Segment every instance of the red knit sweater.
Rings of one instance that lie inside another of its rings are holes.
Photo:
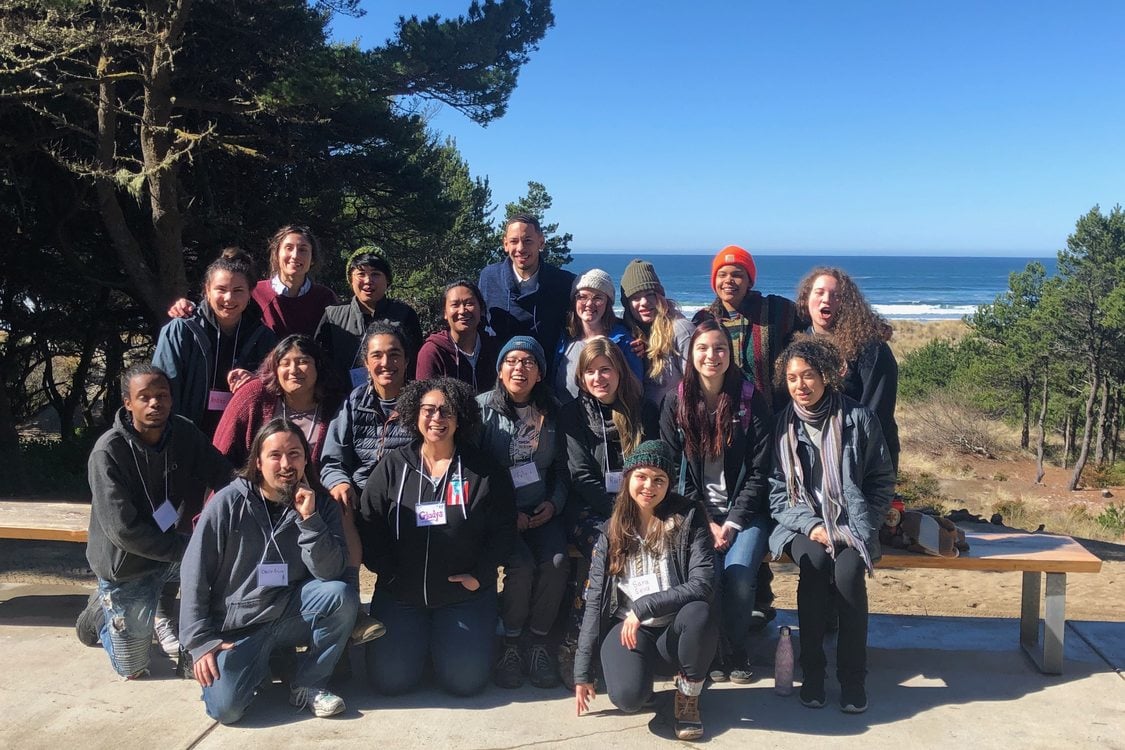
[[[258,430],[274,417],[277,398],[266,391],[264,383],[260,378],[255,378],[236,391],[223,413],[213,438],[213,444],[237,470],[245,466],[252,441]],[[316,438],[311,462],[318,465],[321,448],[325,441],[329,424],[334,414],[319,414],[316,423]]]
[[[279,340],[290,334],[301,333],[313,336],[326,308],[339,302],[335,294],[329,287],[314,283],[306,294],[298,297],[279,296],[274,290],[270,278],[258,282],[253,291],[252,297],[261,309],[264,324],[274,332]]]

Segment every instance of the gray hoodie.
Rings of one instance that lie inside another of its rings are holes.
[[[346,564],[346,548],[340,516],[335,501],[323,495],[317,497],[317,512],[305,520],[292,508],[285,509],[271,536],[272,521],[261,493],[246,480],[239,477],[208,501],[182,560],[181,577],[180,641],[196,660],[223,642],[242,636],[233,632],[277,620],[302,582],[312,577],[322,580],[340,579]],[[258,564],[286,562],[288,567],[288,586],[258,586]]]

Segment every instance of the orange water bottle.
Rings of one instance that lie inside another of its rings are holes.
[[[774,688],[776,695],[787,696],[793,693],[794,657],[790,628],[786,626],[779,626],[779,637],[775,657],[775,667]]]

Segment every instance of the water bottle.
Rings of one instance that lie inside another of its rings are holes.
[[[791,695],[793,690],[794,664],[794,656],[790,628],[786,626],[779,626],[779,637],[775,657],[775,683],[774,690],[777,695],[786,696]]]

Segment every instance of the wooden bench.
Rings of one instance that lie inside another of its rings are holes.
[[[0,500],[0,538],[75,542],[86,543],[91,509],[90,502],[19,500]]]

